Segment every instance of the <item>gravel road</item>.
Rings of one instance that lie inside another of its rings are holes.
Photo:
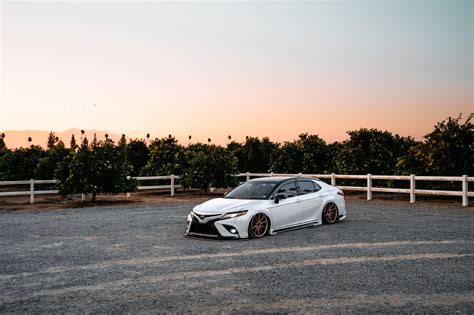
[[[0,212],[0,312],[40,313],[61,312],[110,312],[217,313],[338,313],[456,313],[472,314],[474,310],[474,208],[424,203],[411,204],[395,201],[366,201],[348,198],[348,218],[340,224],[295,230],[258,240],[228,241],[212,241],[184,237],[186,215],[196,202],[161,205],[143,204],[112,207],[33,211]]]

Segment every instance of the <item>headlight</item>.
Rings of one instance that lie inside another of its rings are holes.
[[[233,218],[245,215],[248,211],[247,210],[243,210],[241,211],[228,213],[224,215],[221,219],[226,219]]]

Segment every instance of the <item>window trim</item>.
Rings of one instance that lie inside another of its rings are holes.
[[[308,179],[297,179],[296,181],[298,189],[298,196],[300,196],[315,193],[321,190],[321,186],[317,184],[314,180]],[[311,192],[309,192],[303,193],[301,189],[299,183],[301,182],[308,182],[312,183],[313,187],[315,190]]]
[[[291,182],[294,182],[297,189],[297,192],[295,196],[289,198],[297,197],[299,194],[299,187],[297,183],[296,179],[292,178],[294,179],[289,179],[284,181],[277,186],[269,199],[270,200],[274,200],[275,196],[276,196],[278,191],[282,186]]]

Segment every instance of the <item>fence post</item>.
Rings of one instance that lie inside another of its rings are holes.
[[[171,196],[174,196],[175,192],[175,176],[173,175],[171,175]]]
[[[248,172],[246,172],[246,181],[249,181],[250,179],[250,173]]]
[[[462,175],[462,206],[468,206],[468,176],[466,175]]]
[[[274,177],[274,172],[271,172],[271,177]]]
[[[81,193],[81,202],[84,202],[85,198],[85,194],[83,193]]]
[[[30,179],[30,204],[33,204],[34,202],[34,179]]]
[[[302,175],[301,171],[300,173],[297,174],[297,177],[301,177]]]
[[[369,172],[367,175],[367,200],[372,200],[372,180],[371,175]]]
[[[410,177],[410,203],[415,203],[415,185],[416,187],[415,178],[415,174],[411,174]]]
[[[331,173],[331,185],[335,186],[336,184],[336,182],[335,173]]]
[[[126,196],[127,199],[130,198],[130,192],[128,192],[127,191]],[[130,181],[131,177],[132,176],[127,176],[127,180]]]

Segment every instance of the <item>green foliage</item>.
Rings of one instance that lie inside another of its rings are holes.
[[[257,137],[247,137],[245,143],[242,145],[234,141],[228,144],[227,149],[233,153],[238,158],[238,171],[243,172],[253,172],[258,173],[267,172],[270,170],[271,160],[278,146],[278,144],[271,142],[269,138],[265,137],[261,140]]]
[[[126,140],[126,135],[124,134],[123,133],[117,145],[120,147],[125,147],[127,143]]]
[[[449,175],[453,176],[468,175],[474,174],[474,128],[471,121],[474,116],[474,114],[470,114],[462,124],[461,115],[455,119],[450,117],[437,124],[432,132],[424,136],[424,142],[421,142],[410,148],[405,156],[401,158],[397,166],[397,171],[399,174],[440,175]]]
[[[50,150],[53,148],[58,140],[58,139],[52,131],[51,131],[49,135],[48,136],[47,145],[47,149]]]
[[[138,176],[141,170],[147,163],[149,159],[149,150],[145,142],[142,138],[141,140],[136,139],[130,141],[126,146],[126,152],[127,160],[131,163],[132,167],[132,176]]]
[[[4,140],[5,136],[5,133],[1,133],[0,136],[0,155],[3,152],[7,151],[7,147]]]
[[[63,141],[58,141],[58,143],[51,146],[47,151],[47,155],[39,159],[39,160],[34,172],[34,179],[53,179],[55,175],[55,171],[57,167],[65,158],[69,154],[69,150],[65,148]]]
[[[92,200],[95,201],[96,194],[101,193],[110,193],[114,194],[122,192],[133,191],[136,187],[136,181],[127,179],[133,167],[127,161],[124,152],[119,148],[114,146],[114,142],[108,138],[104,141],[95,141],[89,146],[83,143],[77,153],[72,151],[57,168],[55,174],[59,182],[57,186],[61,195],[67,195],[77,193],[92,194]]]
[[[74,134],[72,134],[70,142],[70,149],[73,150],[77,150],[78,147]]]
[[[209,187],[224,188],[233,186],[238,182],[234,175],[237,171],[237,160],[230,151],[225,149],[220,146],[201,144],[196,144],[190,145],[186,151],[186,158],[188,162],[181,179],[181,183],[186,187],[200,188],[207,193],[209,188]]]
[[[370,129],[362,128],[358,130],[348,132],[350,139],[344,142],[336,162],[339,173],[348,174],[365,174],[369,173],[376,174],[393,174],[398,161],[415,142],[411,137],[406,138],[395,135],[387,131],[382,131],[375,129]]]
[[[179,145],[176,139],[170,135],[169,136],[161,139],[156,139],[150,144],[149,148],[150,152],[148,161],[141,171],[141,174],[145,176],[152,176],[173,174],[178,175],[182,174],[183,169],[185,166],[185,151],[183,146]]]
[[[40,159],[48,155],[40,146],[31,146],[28,148],[21,148],[14,150],[6,150],[0,157],[0,180],[28,180],[34,177],[34,172]]]
[[[331,164],[332,159],[330,155],[331,152],[325,142],[318,135],[309,135],[306,133],[299,135],[299,139],[292,142],[285,142],[285,144],[278,149],[273,159],[272,168],[271,166],[272,171],[280,173],[309,173],[307,174],[323,173],[327,172]]]

